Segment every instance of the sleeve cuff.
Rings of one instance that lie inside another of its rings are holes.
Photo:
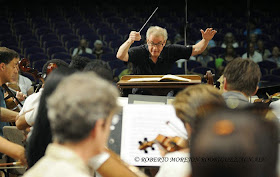
[[[110,155],[108,154],[110,153],[105,152],[101,153],[91,158],[89,162],[90,166],[94,168],[93,169],[96,171],[99,167],[100,169],[100,167],[105,161],[109,159]]]

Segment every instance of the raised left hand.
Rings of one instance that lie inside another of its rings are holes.
[[[213,28],[207,28],[205,31],[201,29],[200,31],[202,35],[202,38],[208,41],[210,41],[214,36],[217,32],[216,30],[213,30]]]

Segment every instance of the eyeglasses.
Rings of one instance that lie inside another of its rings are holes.
[[[159,47],[161,47],[165,44],[163,43],[159,42],[161,43],[156,43],[156,44],[152,42],[148,42],[146,43],[150,46]]]

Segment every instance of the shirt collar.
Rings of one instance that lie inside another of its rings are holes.
[[[51,157],[52,158],[60,160],[66,161],[73,164],[73,166],[77,167],[78,168],[82,171],[86,171],[89,175],[90,173],[90,169],[86,163],[73,151],[70,149],[58,144],[52,143],[50,144],[49,144],[46,150],[46,155]]]

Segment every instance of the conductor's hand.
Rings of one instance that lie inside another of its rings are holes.
[[[207,28],[205,31],[201,29],[200,31],[202,35],[202,38],[208,41],[210,41],[214,36],[217,32],[216,30],[213,30],[213,28]]]
[[[130,42],[134,43],[132,42],[136,41],[140,41],[141,40],[141,36],[139,32],[133,31],[131,31],[129,37]]]

